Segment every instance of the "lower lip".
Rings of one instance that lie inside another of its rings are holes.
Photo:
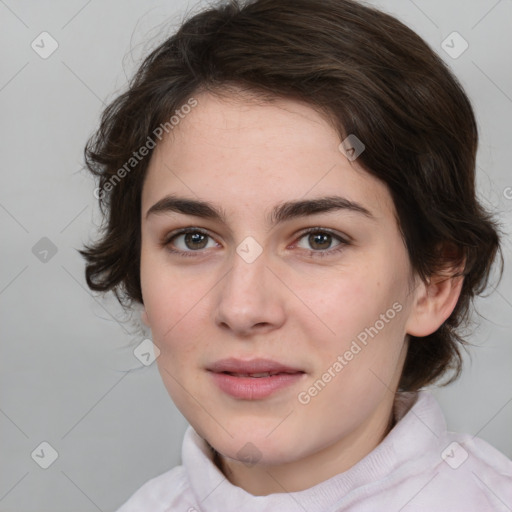
[[[267,377],[240,377],[224,373],[220,373],[210,372],[215,382],[220,389],[226,393],[236,398],[250,400],[256,400],[266,398],[274,393],[298,382],[304,377],[305,373],[301,373],[285,374],[287,373],[278,374]]]

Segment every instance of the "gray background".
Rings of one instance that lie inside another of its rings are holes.
[[[132,334],[120,308],[113,299],[93,296],[85,286],[83,261],[76,250],[93,235],[99,220],[92,180],[83,169],[82,148],[98,123],[100,112],[123,88],[142,57],[175,29],[186,12],[207,2],[120,0],[0,1],[0,46],[1,162],[0,217],[2,242],[0,274],[1,390],[0,418],[1,440],[0,512],[113,511],[147,480],[179,464],[182,437],[187,424],[172,403],[161,382],[155,364],[145,368],[131,352],[144,336]],[[481,130],[478,175],[481,201],[498,214],[506,230],[511,224],[512,200],[511,145],[512,87],[511,46],[512,0],[382,0],[371,2],[401,19],[428,41],[458,75],[474,104]],[[511,242],[504,239],[505,273],[499,287],[487,300],[477,302],[482,317],[471,341],[475,344],[461,380],[447,388],[433,390],[444,409],[450,429],[477,435],[512,457],[512,343],[512,301]],[[30,46],[42,31],[48,31],[60,46],[51,56],[44,60]],[[47,469],[42,469],[30,455],[45,440],[58,452],[58,459]],[[468,50],[454,60],[440,45],[455,30],[470,44]],[[40,239],[49,238],[58,252],[43,254]]]

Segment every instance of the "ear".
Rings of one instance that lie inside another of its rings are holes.
[[[452,272],[450,276],[446,273],[434,275],[430,277],[427,283],[421,281],[415,292],[415,299],[413,303],[411,311],[406,324],[406,333],[416,337],[423,337],[435,332],[452,313],[457,303],[461,292],[464,276],[459,276],[453,277],[456,272]]]

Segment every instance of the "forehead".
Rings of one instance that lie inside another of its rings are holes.
[[[309,105],[290,99],[277,99],[271,103],[258,103],[254,99],[237,96],[221,99],[206,92],[194,96],[198,103],[155,148],[148,168],[142,196],[143,213],[166,194],[172,193],[225,205],[226,212],[235,211],[237,206],[258,212],[267,211],[277,203],[295,199],[341,195],[354,202],[363,203],[371,207],[376,216],[394,215],[394,207],[386,185],[365,171],[354,161],[350,162],[340,150],[340,138],[326,118]]]

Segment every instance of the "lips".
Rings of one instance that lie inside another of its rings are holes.
[[[218,360],[206,369],[216,373],[225,373],[236,376],[260,378],[280,374],[286,374],[305,373],[301,369],[292,367],[273,360],[263,359],[256,359],[245,361],[233,358]]]
[[[225,373],[229,375],[241,377],[262,378],[271,376],[283,373],[292,373],[290,372],[273,372],[251,373],[245,373],[227,372],[223,372],[221,373]]]
[[[207,368],[212,377],[213,381],[223,393],[240,400],[260,400],[268,398],[277,393],[300,383],[305,377],[305,371],[276,361],[264,359],[256,359],[245,361],[231,358],[217,361]]]

